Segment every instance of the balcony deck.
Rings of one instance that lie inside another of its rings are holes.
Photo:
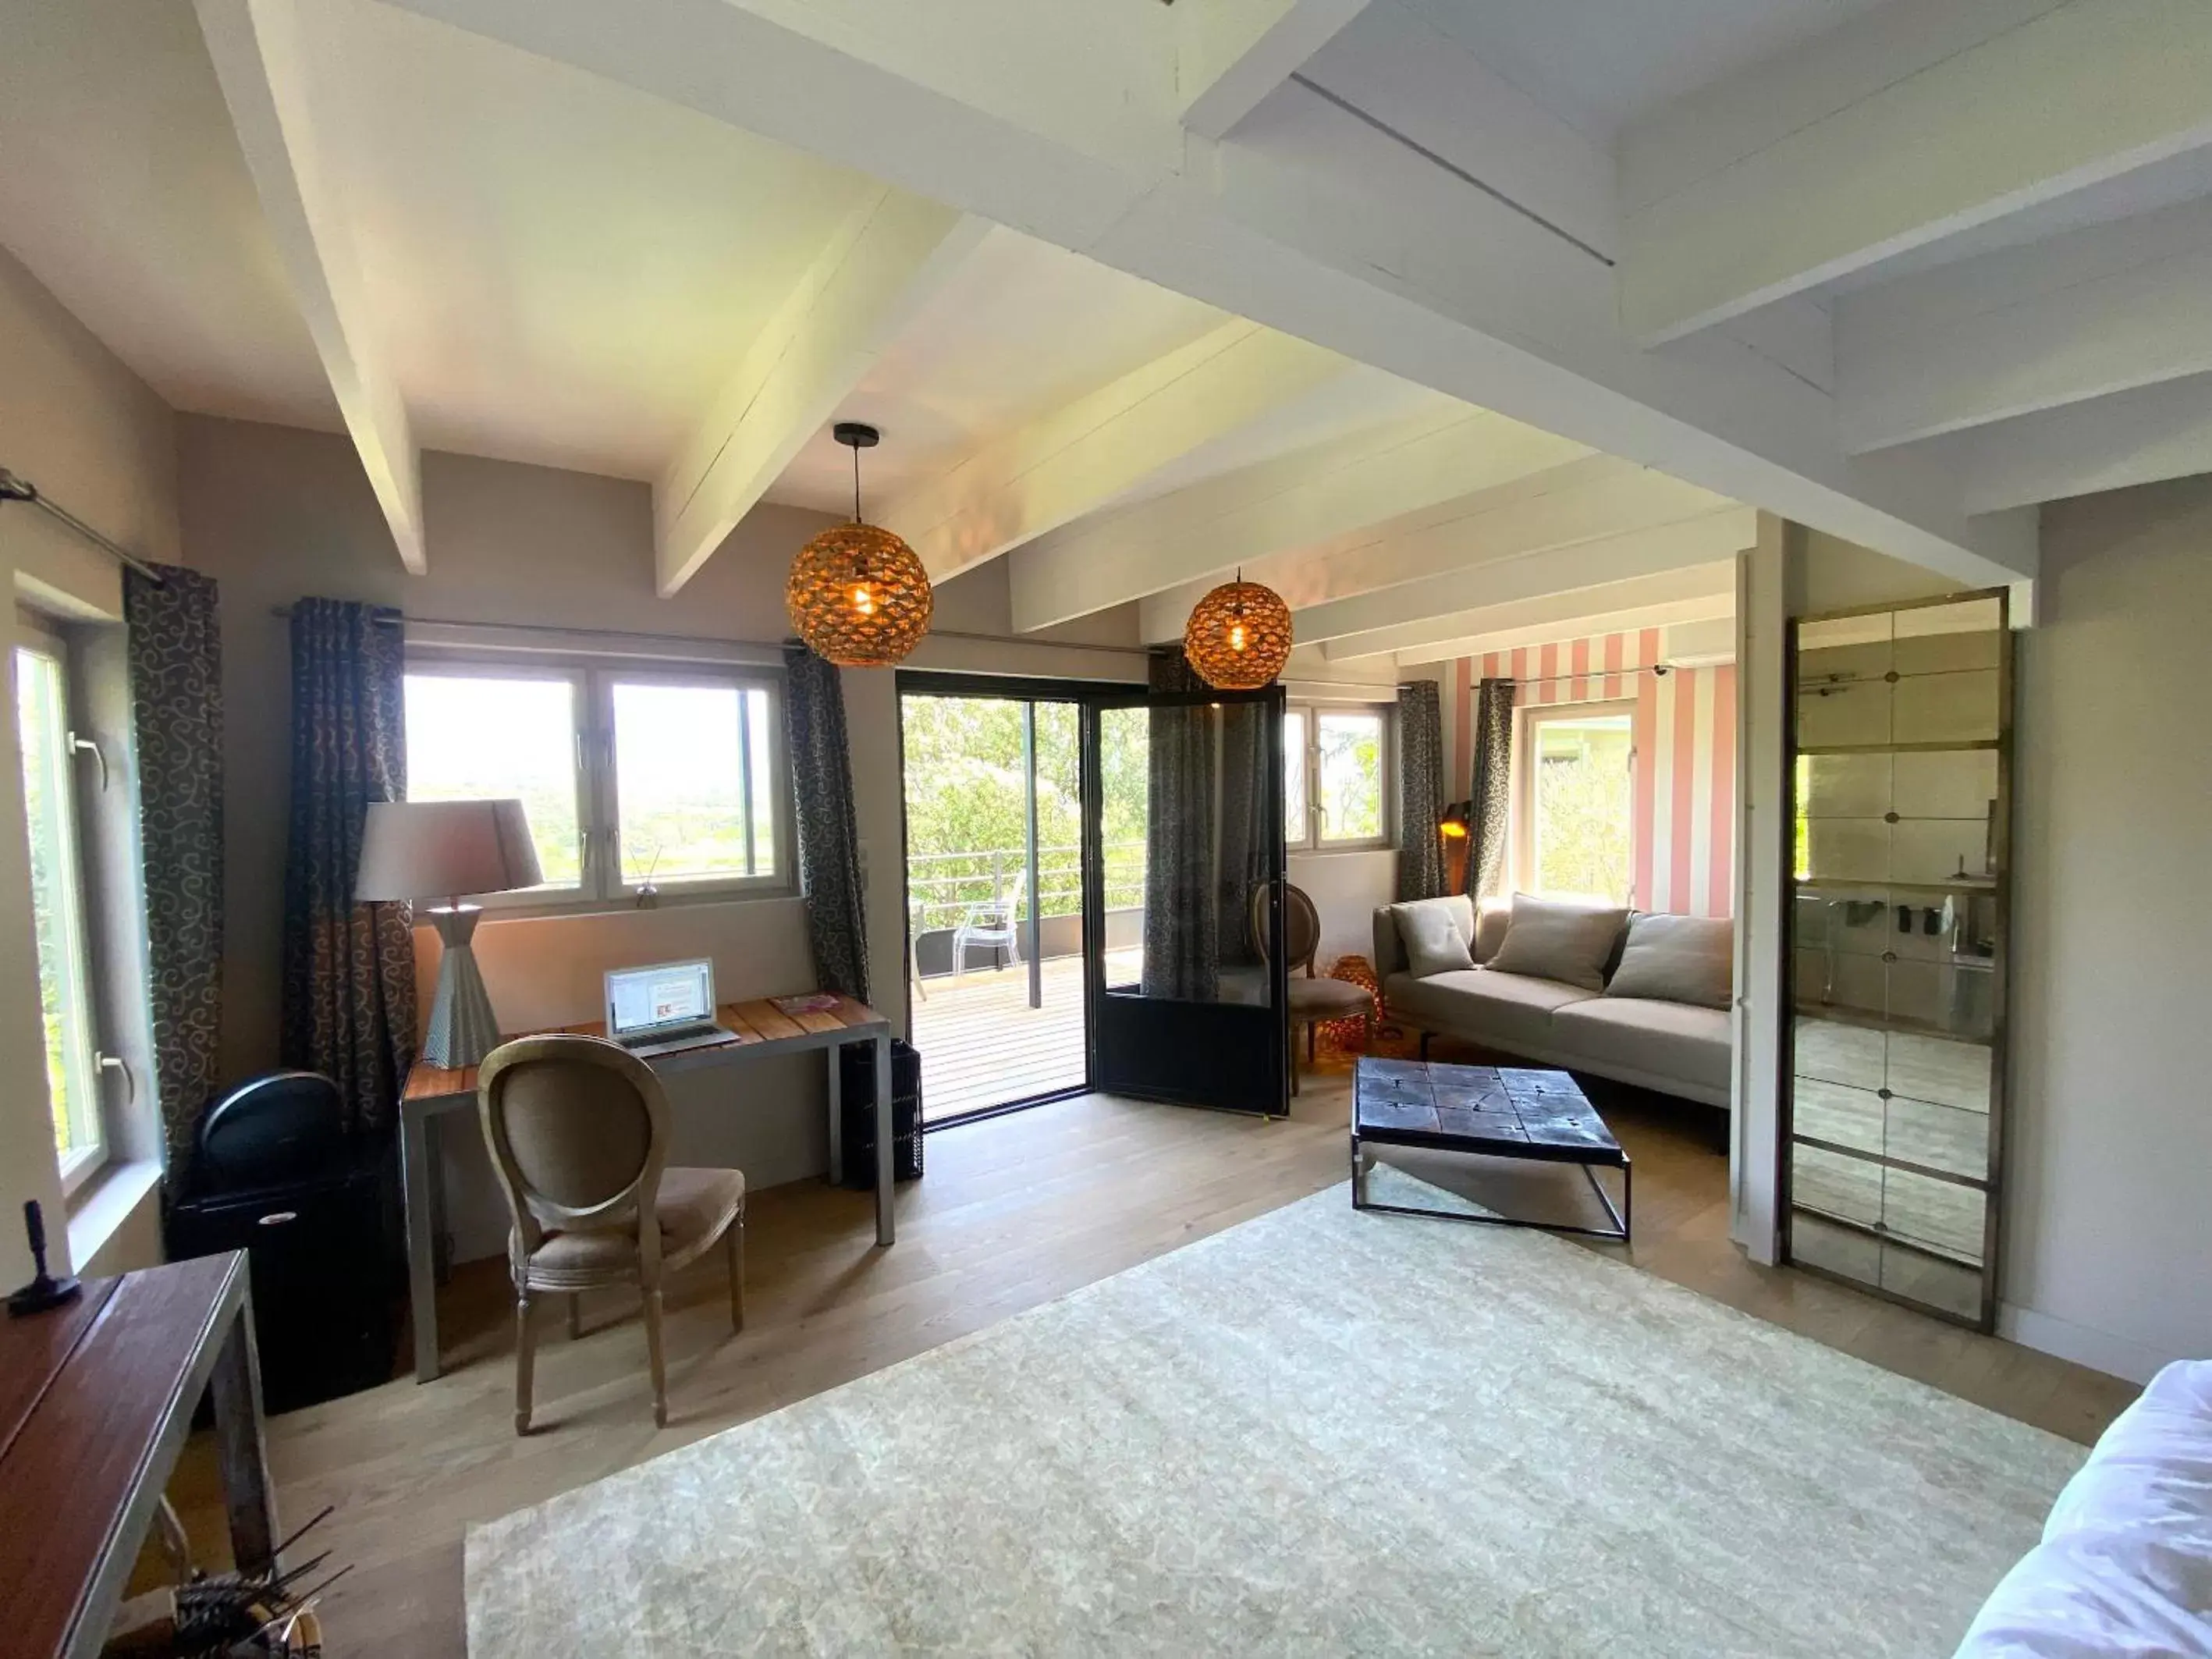
[[[927,1121],[937,1121],[1013,1101],[1083,1085],[1085,1074],[1085,1021],[1081,957],[1047,957],[1042,964],[1042,1006],[1033,1009],[1028,1004],[1029,974],[1026,963],[927,978],[911,997],[913,1041],[922,1058],[924,1111]],[[1109,977],[1133,976],[1140,952],[1129,950],[1109,952]]]

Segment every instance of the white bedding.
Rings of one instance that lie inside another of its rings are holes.
[[[2006,1575],[1958,1649],[1958,1659],[2150,1659],[2151,1656],[2212,1656],[2212,1360],[2172,1364],[2160,1372],[2140,1398],[2115,1420],[2054,1505],[2039,1544]]]

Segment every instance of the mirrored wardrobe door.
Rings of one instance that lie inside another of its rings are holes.
[[[1791,650],[1793,848],[1787,968],[1793,1010],[1783,1083],[1788,1260],[1985,1328],[1995,1315],[1994,1224],[2000,1122],[2009,756],[2010,638],[2004,594],[1992,593],[1797,622]]]

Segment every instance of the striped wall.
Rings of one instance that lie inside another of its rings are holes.
[[[1485,678],[1507,678],[1520,684],[1516,708],[1547,704],[1618,701],[1634,703],[1634,888],[1632,902],[1638,908],[1711,915],[1730,915],[1734,893],[1736,679],[1734,664],[1673,671],[1662,676],[1636,671],[1663,660],[1664,629],[1650,629],[1525,647],[1445,664],[1443,678],[1444,751],[1449,773],[1447,799],[1466,799],[1471,792],[1474,687]]]

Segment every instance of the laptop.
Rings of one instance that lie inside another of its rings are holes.
[[[734,1040],[734,1034],[714,1022],[715,998],[711,960],[701,959],[612,970],[605,974],[605,1025],[609,1037],[640,1057],[649,1057]]]

